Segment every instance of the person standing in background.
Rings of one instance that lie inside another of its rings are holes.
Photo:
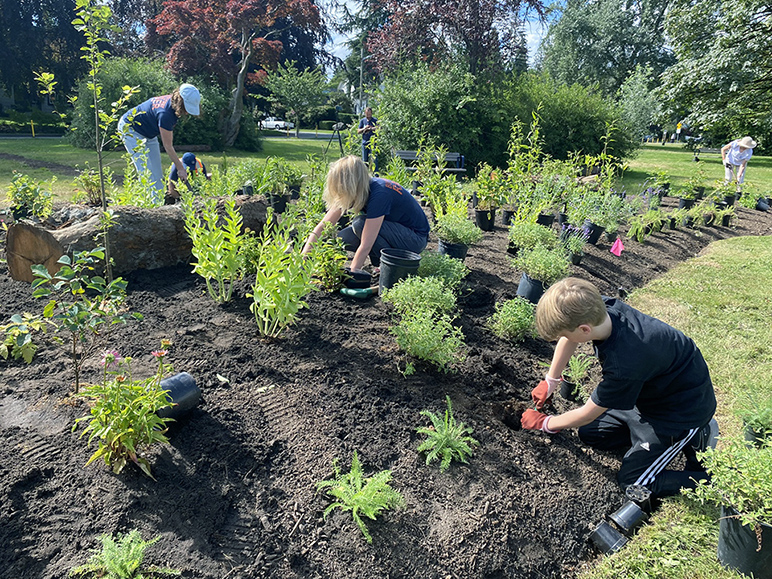
[[[374,155],[372,149],[371,140],[377,129],[377,120],[373,115],[372,107],[365,108],[365,118],[361,119],[358,128],[358,134],[362,135],[362,159],[368,167],[370,163],[370,156],[373,153],[373,174],[377,174],[378,166],[377,155]]]

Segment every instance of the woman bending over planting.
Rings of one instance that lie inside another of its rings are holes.
[[[323,197],[327,208],[326,214],[309,235],[302,252],[306,255],[322,233],[326,223],[336,224],[344,213],[350,211],[356,215],[349,226],[340,231],[338,235],[344,242],[346,249],[355,253],[349,268],[353,274],[365,274],[362,269],[368,255],[373,266],[377,268],[380,264],[380,251],[385,248],[405,249],[419,254],[426,247],[430,228],[425,212],[408,190],[396,183],[385,179],[371,177],[365,164],[359,157],[347,156],[333,163],[328,173]]]
[[[169,95],[154,97],[131,109],[122,116],[118,125],[119,134],[139,174],[149,173],[155,201],[160,204],[164,193],[163,169],[158,138],[160,136],[166,151],[177,170],[180,180],[187,182],[187,170],[175,150],[173,144],[173,131],[178,120],[188,115],[199,116],[201,96],[197,88],[190,84],[183,84]]]

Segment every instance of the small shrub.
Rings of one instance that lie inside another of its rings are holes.
[[[158,575],[181,575],[180,571],[171,569],[152,566],[143,568],[142,564],[144,560],[146,549],[160,540],[160,536],[148,541],[143,541],[138,530],[133,530],[126,534],[117,536],[117,542],[110,534],[105,534],[100,537],[102,545],[101,551],[95,552],[86,564],[72,569],[68,576],[80,576],[110,579],[136,579],[149,578]]]
[[[724,441],[720,448],[709,448],[698,456],[710,476],[710,481],[701,480],[695,489],[681,491],[702,503],[708,502],[736,509],[742,524],[756,527],[759,523],[772,524],[772,439],[765,439],[761,448],[750,446],[743,440],[734,440]]]
[[[435,231],[437,237],[446,243],[455,244],[461,244],[469,246],[480,241],[483,236],[482,231],[471,221],[466,217],[453,214],[446,214],[438,216]]]
[[[518,343],[528,337],[533,337],[535,332],[534,322],[535,310],[535,305],[522,298],[516,298],[495,304],[495,312],[488,320],[488,325],[498,337]]]
[[[151,377],[143,380],[133,380],[131,368],[132,358],[121,358],[116,351],[106,351],[103,356],[103,380],[101,384],[91,385],[84,390],[84,395],[94,399],[90,417],[83,417],[76,420],[73,432],[82,420],[91,420],[81,435],[89,434],[88,443],[89,447],[94,438],[98,438],[99,446],[89,459],[85,466],[100,458],[118,475],[129,461],[135,463],[146,475],[152,478],[149,462],[139,455],[142,448],[157,443],[168,443],[166,436],[166,423],[173,419],[158,417],[156,412],[162,408],[170,406],[166,391],[161,388],[160,383],[164,375],[171,370],[171,366],[163,362],[168,350],[159,350],[152,353],[158,364],[157,372]],[[171,343],[164,341],[162,347]]]
[[[469,272],[469,268],[460,260],[436,252],[424,251],[421,255],[421,260],[417,275],[420,277],[434,277],[440,279],[449,287],[454,290],[457,290],[462,280]]]
[[[50,183],[42,182],[36,182],[28,176],[20,173],[15,172],[7,189],[7,197],[16,218],[20,218],[33,216],[44,221],[50,215],[53,207],[53,185],[56,179],[52,179]]]
[[[196,259],[193,272],[202,276],[205,280],[210,297],[220,304],[230,301],[234,284],[242,268],[242,260],[240,256],[240,246],[244,236],[241,232],[242,218],[234,199],[226,199],[225,204],[225,214],[222,224],[217,208],[217,200],[213,198],[203,198],[200,218],[195,210],[191,195],[187,193],[182,193],[185,220],[185,228],[193,243],[192,253]]]
[[[255,317],[259,333],[266,337],[278,337],[287,327],[295,322],[301,308],[306,307],[305,296],[314,289],[311,280],[311,271],[305,264],[299,249],[294,246],[291,233],[291,224],[289,220],[276,223],[273,214],[269,212],[262,232],[260,236],[255,283],[247,297],[253,298],[250,308]]]
[[[125,312],[123,306],[126,296],[127,282],[119,277],[108,283],[103,277],[91,274],[100,260],[105,260],[104,247],[89,251],[75,252],[72,259],[66,255],[59,259],[60,269],[54,276],[50,275],[45,266],[39,264],[31,266],[35,279],[32,284],[34,298],[57,296],[44,307],[43,316],[51,321],[57,332],[67,333],[75,378],[75,393],[79,392],[80,372],[83,363],[96,348],[100,337],[104,340],[107,329],[118,323],[125,323],[131,317],[142,319],[141,314]]]
[[[479,446],[479,442],[468,435],[472,433],[473,429],[455,421],[452,411],[450,396],[446,396],[447,407],[443,419],[427,410],[421,411],[421,415],[425,416],[431,420],[433,426],[417,428],[417,432],[429,437],[420,444],[417,450],[419,453],[426,452],[426,464],[430,465],[434,460],[440,459],[440,471],[442,472],[448,469],[453,459],[467,464],[467,458],[471,456],[473,452],[472,447]]]
[[[31,362],[38,347],[33,341],[33,332],[46,332],[45,320],[30,313],[26,313],[22,315],[16,314],[11,317],[8,324],[0,326],[0,337],[2,341],[0,345],[0,356],[7,361],[9,356],[15,359],[23,358],[27,365]]]
[[[343,285],[345,274],[343,268],[347,259],[347,254],[342,239],[337,236],[337,226],[326,222],[322,234],[315,242],[309,255],[309,259],[312,264],[313,277],[322,288],[328,291],[336,291]]]
[[[445,314],[435,315],[431,310],[417,309],[404,315],[397,326],[391,328],[391,332],[396,336],[396,340],[401,349],[410,356],[433,364],[446,373],[451,371],[453,364],[462,360],[463,336],[461,329],[453,326],[451,317]],[[404,374],[410,374],[414,371],[413,366],[409,364]]]
[[[381,297],[382,301],[393,304],[397,313],[404,316],[417,309],[424,309],[440,313],[449,313],[456,309],[456,297],[440,278],[426,277],[410,277],[397,283],[391,288],[384,291]]]
[[[508,239],[511,245],[520,250],[529,250],[539,246],[543,246],[551,249],[556,247],[558,239],[552,230],[533,222],[520,221],[512,224],[509,229]]]
[[[98,171],[90,167],[87,161],[84,169],[79,169],[78,175],[74,179],[77,189],[76,195],[80,198],[85,198],[85,202],[92,206],[101,206],[101,185]],[[105,189],[108,190],[112,189],[114,182],[113,173],[110,168],[104,168]]]
[[[744,424],[760,435],[764,435],[768,433],[772,433],[772,396],[765,399],[759,399],[755,393],[749,392],[741,403],[739,415]]]
[[[333,466],[335,474],[334,479],[317,482],[317,491],[326,489],[327,494],[337,500],[327,507],[323,514],[324,519],[334,508],[340,508],[344,511],[351,511],[354,520],[360,528],[368,543],[372,543],[372,537],[362,519],[363,515],[374,521],[385,510],[404,506],[404,498],[399,492],[389,486],[391,479],[391,471],[385,470],[377,473],[371,477],[365,478],[356,452],[354,452],[350,472],[342,474],[336,462]]]
[[[518,255],[513,261],[516,268],[524,272],[531,278],[542,282],[546,285],[550,285],[555,282],[567,276],[570,270],[566,254],[562,249],[550,249],[544,246],[538,246],[530,250],[520,251]]]

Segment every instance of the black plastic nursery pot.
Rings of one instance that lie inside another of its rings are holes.
[[[487,210],[480,210],[478,208],[475,212],[475,220],[478,227],[483,231],[490,232],[494,230],[495,220],[495,209]]]
[[[253,186],[252,185],[248,183],[249,184],[245,184],[242,190],[243,194],[247,195],[252,196],[254,192]]]
[[[522,297],[532,303],[536,304],[544,293],[545,289],[544,285],[541,281],[533,279],[523,272],[515,295]]]
[[[732,194],[734,195],[728,195],[724,197],[724,203],[728,206],[734,206],[734,205],[736,201],[736,195]]]
[[[503,211],[502,209],[502,224],[505,226],[509,226],[511,223],[512,219],[514,215],[514,211],[512,210],[508,210],[504,209]]]
[[[695,200],[694,199],[690,199],[680,198],[678,208],[681,209],[688,209],[692,208],[695,202]]]
[[[772,579],[772,526],[762,523],[756,527],[743,525],[737,517],[738,513],[735,509],[722,506],[719,526],[718,559],[725,566],[746,575],[752,575],[756,579]]]
[[[616,240],[618,236],[618,232],[616,231],[611,232],[609,231],[605,231],[604,235],[605,239],[608,243],[614,243]]]
[[[744,423],[744,440],[752,446],[755,446],[759,448],[763,445],[765,440],[772,432],[772,431],[767,432],[761,429],[756,429],[750,425]]]
[[[411,194],[416,195],[420,194],[419,193],[420,187],[422,186],[422,182],[415,180],[413,180],[411,186]]]
[[[468,246],[465,244],[455,243],[451,243],[440,240],[438,242],[438,253],[457,259],[464,261],[468,252]]]
[[[28,209],[23,206],[12,206],[11,209],[11,214],[14,220],[18,221],[25,218],[29,217],[30,214]]]
[[[590,540],[601,553],[606,554],[611,554],[621,549],[629,541],[626,537],[606,521],[602,521],[598,526],[590,535]]]
[[[563,377],[560,388],[559,392],[561,397],[566,400],[574,402],[578,401],[580,397],[578,389],[576,384],[572,382],[568,381]]]
[[[583,255],[584,254],[580,252],[578,253],[570,253],[570,260],[573,265],[580,265]]]
[[[178,419],[197,406],[201,398],[201,392],[196,383],[194,378],[187,372],[183,372],[160,381],[160,388],[168,391],[167,396],[168,400],[172,403],[172,406],[163,408],[158,411],[157,415],[162,418],[167,418]]]
[[[536,223],[543,226],[547,227],[551,227],[554,223],[555,217],[553,214],[548,214],[540,213],[537,218]]]
[[[695,187],[694,192],[695,190],[696,199],[698,200],[703,198],[704,197],[705,187]]]
[[[764,198],[760,197],[757,201],[756,205],[756,209],[760,211],[767,211],[770,209],[770,205],[767,203],[766,198]]]
[[[273,208],[274,212],[279,213],[283,213],[286,209],[287,204],[289,200],[289,196],[284,194],[274,195],[270,194],[268,198],[269,205]]]
[[[294,184],[289,186],[290,195],[290,199],[295,200],[299,199],[300,195],[301,185],[299,184]]]
[[[639,505],[632,501],[628,501],[619,509],[610,515],[609,519],[613,522],[628,536],[632,535],[637,528],[647,520],[648,516]]]
[[[385,248],[381,250],[380,268],[379,289],[379,295],[382,295],[384,289],[388,289],[392,287],[401,280],[416,273],[420,265],[420,255],[409,250],[390,248]]]
[[[604,231],[604,227],[594,223],[588,219],[583,223],[583,229],[588,235],[587,243],[592,245],[596,245],[601,235]]]
[[[562,227],[564,225],[568,223],[568,216],[565,212],[562,212],[558,213],[558,225]]]

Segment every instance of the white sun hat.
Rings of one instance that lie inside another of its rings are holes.
[[[182,97],[185,109],[190,115],[197,116],[200,114],[200,109],[201,95],[198,89],[193,85],[185,83],[180,86],[179,89],[180,96]]]
[[[750,136],[747,136],[739,140],[738,145],[745,148],[749,149],[753,149],[757,146],[757,142],[753,140]]]

